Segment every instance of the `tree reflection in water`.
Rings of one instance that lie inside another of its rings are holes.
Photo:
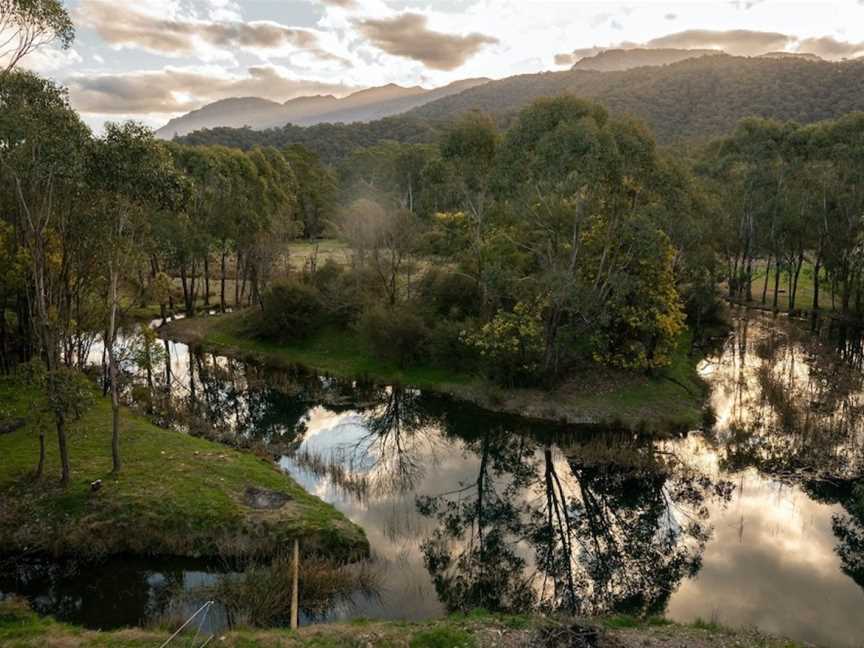
[[[686,466],[676,455],[665,453],[651,443],[627,436],[610,439],[608,435],[560,452],[551,445],[502,431],[485,433],[473,446],[480,458],[477,480],[454,492],[418,498],[417,505],[422,514],[436,517],[439,526],[423,544],[424,558],[439,595],[450,610],[465,610],[480,606],[491,610],[522,610],[535,607],[590,615],[613,611],[646,614],[662,613],[670,595],[684,577],[697,573],[708,536],[706,497],[728,500],[732,487],[726,482],[717,483]]]
[[[833,530],[838,542],[835,549],[841,560],[844,572],[864,589],[864,414],[864,352],[861,330],[831,320],[811,334],[798,323],[783,319],[744,317],[736,322],[739,353],[723,355],[730,360],[715,373],[715,404],[724,423],[715,440],[723,469],[735,471],[750,467],[781,481],[800,485],[813,499],[842,507],[844,512],[833,516]]]

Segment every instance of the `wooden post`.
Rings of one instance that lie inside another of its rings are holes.
[[[299,540],[295,539],[293,547],[292,586],[291,615],[291,629],[295,631],[298,627],[299,603]]]

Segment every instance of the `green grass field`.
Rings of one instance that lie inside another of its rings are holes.
[[[125,462],[122,473],[111,477],[111,413],[109,401],[99,398],[80,420],[69,427],[72,480],[66,490],[59,486],[59,457],[56,448],[56,433],[47,435],[47,463],[44,477],[38,483],[31,478],[38,458],[38,437],[30,424],[0,439],[0,552],[35,550],[59,555],[158,554],[181,556],[208,556],[276,553],[294,538],[303,538],[306,545],[344,554],[369,550],[364,533],[334,509],[305,491],[267,459],[156,426],[130,411],[123,411],[120,448]],[[27,418],[34,392],[7,378],[0,381],[0,410],[6,418]],[[283,508],[267,512],[246,506],[243,495],[248,487],[277,491],[291,497]],[[89,484],[98,479],[104,480],[101,490],[92,493]]]

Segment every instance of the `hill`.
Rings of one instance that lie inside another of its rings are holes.
[[[347,123],[371,121],[407,111],[430,102],[487,83],[488,79],[479,78],[457,81],[446,86],[429,90],[418,86],[404,87],[392,84],[360,91],[342,98],[326,95],[300,97],[281,103],[255,97],[231,98],[215,102],[170,121],[156,132],[157,137],[168,139],[206,128],[231,127],[238,128],[249,127],[256,130],[278,127],[288,124],[308,126],[326,122],[333,123]]]
[[[490,82],[433,101],[398,116],[363,124],[319,124],[310,128],[291,126],[263,131],[244,129],[218,129],[198,132],[180,139],[187,143],[238,146],[301,144],[320,154],[324,162],[336,162],[353,149],[390,139],[402,142],[432,142],[449,121],[465,112],[479,110],[496,116],[504,126],[515,113],[540,97],[568,93],[603,103],[613,115],[629,115],[648,123],[661,145],[708,139],[730,133],[742,117],[757,116],[808,123],[864,109],[864,61],[829,62],[801,57],[734,57],[722,54],[688,59],[673,64],[609,72],[578,70],[521,75]]]
[[[653,130],[659,142],[669,143],[720,136],[730,132],[741,118],[751,115],[807,123],[864,109],[864,61],[831,62],[793,57],[737,57],[718,55],[694,58],[668,65],[609,72],[581,70],[514,76],[441,99],[409,112],[409,116],[436,121],[444,121],[470,110],[479,110],[499,115],[520,110],[539,97],[568,93],[601,102],[615,115],[630,115],[645,121]]]

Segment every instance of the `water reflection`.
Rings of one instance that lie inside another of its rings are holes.
[[[864,629],[864,479],[862,349],[857,335],[826,324],[815,335],[793,321],[741,316],[723,349],[703,365],[717,422],[712,431],[661,441],[606,430],[562,429],[493,414],[425,392],[318,375],[300,368],[268,369],[166,343],[166,365],[156,372],[150,411],[186,432],[213,434],[232,445],[262,445],[309,491],[329,501],[367,531],[383,588],[375,598],[357,592],[322,615],[329,620],[357,617],[420,619],[479,606],[496,610],[563,610],[584,614],[611,612],[666,615],[677,620],[710,619],[732,625],[746,625],[828,645],[857,646]],[[138,577],[135,594],[119,593],[147,617],[154,587]],[[127,366],[128,393],[141,388],[143,378]],[[76,620],[83,618],[57,601],[44,605]]]

